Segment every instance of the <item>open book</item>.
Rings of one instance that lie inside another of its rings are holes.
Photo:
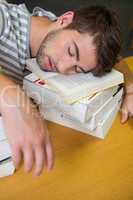
[[[44,80],[46,84],[50,86],[51,90],[55,91],[66,103],[73,103],[80,99],[84,98],[84,97],[92,95],[95,93],[100,91],[114,86],[123,83],[124,79],[123,78],[123,74],[113,69],[112,72],[111,72],[107,74],[102,77],[94,77],[92,73],[85,74],[83,73],[76,74],[70,75],[65,75],[53,72],[46,72],[40,69],[39,65],[37,64],[36,59],[30,59],[28,60],[27,61],[27,68],[34,73],[42,80]]]

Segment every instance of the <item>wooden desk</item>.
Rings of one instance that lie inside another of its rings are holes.
[[[118,115],[106,139],[102,140],[82,134],[73,130],[52,123],[48,123],[49,130],[51,132],[55,150],[55,157],[56,157],[54,170],[49,173],[44,172],[39,178],[35,178],[30,174],[25,174],[22,167],[13,176],[1,179],[0,180],[0,200],[38,200],[88,200],[133,200],[133,119],[128,121],[125,125],[120,124],[120,120]],[[133,58],[130,58],[127,63],[133,63]]]

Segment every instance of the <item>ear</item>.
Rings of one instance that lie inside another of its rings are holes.
[[[73,21],[74,13],[73,11],[70,11],[66,12],[62,15],[58,17],[57,21],[56,21],[58,28],[63,28],[67,26]]]

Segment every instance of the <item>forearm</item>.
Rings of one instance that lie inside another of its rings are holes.
[[[36,110],[35,107],[34,103],[33,105],[29,98],[25,93],[20,86],[4,75],[2,74],[0,74],[0,110],[1,114],[5,115],[6,113],[6,116],[8,112],[13,112],[18,110],[20,111],[22,110],[28,113],[29,110]]]
[[[47,127],[36,108],[29,99],[22,89],[12,81],[5,76],[0,73],[0,107],[3,118],[3,123],[5,132],[10,144],[12,152],[12,159],[16,167],[18,167],[23,155],[24,163],[24,167],[27,172],[31,171],[34,163],[35,167],[34,174],[39,175],[42,171],[45,164],[48,170],[52,169],[54,156],[53,155],[53,150],[51,140],[48,131]],[[47,162],[45,163],[45,159]]]
[[[4,75],[2,74],[0,74],[0,109],[2,113],[3,109],[3,106],[5,109],[6,104],[6,100],[7,102],[15,100],[16,96],[16,92],[15,90],[17,89],[14,89],[18,87],[17,86],[14,82]]]

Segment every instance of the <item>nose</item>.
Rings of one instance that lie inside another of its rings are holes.
[[[67,56],[64,56],[60,57],[60,58],[58,62],[58,68],[60,73],[65,74],[72,74],[74,71],[74,67],[76,64],[76,62],[74,58],[72,57]]]

